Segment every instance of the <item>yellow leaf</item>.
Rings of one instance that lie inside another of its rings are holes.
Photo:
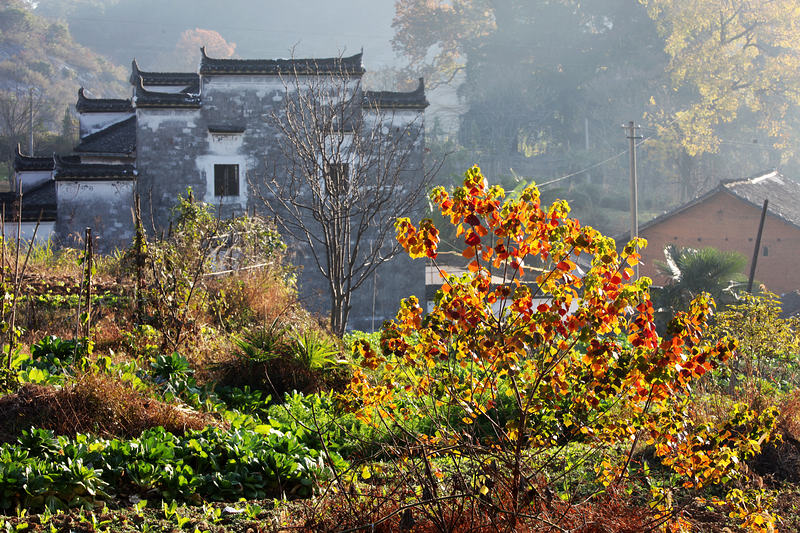
[[[361,473],[361,477],[366,480],[370,478],[371,474],[370,470],[368,466],[364,466]]]

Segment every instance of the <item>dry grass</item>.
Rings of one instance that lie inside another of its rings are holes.
[[[759,455],[750,462],[751,468],[766,481],[771,484],[780,484],[781,482],[800,483],[800,391],[796,391],[784,398],[779,407],[780,415],[776,431],[778,438],[765,445]]]
[[[608,494],[598,501],[574,506],[556,499],[538,497],[523,508],[516,521],[512,521],[509,513],[502,511],[512,508],[510,501],[498,502],[499,495],[493,492],[490,497],[482,497],[476,494],[455,495],[443,497],[439,501],[411,506],[404,502],[417,500],[410,487],[389,484],[388,486],[368,486],[360,493],[352,486],[348,493],[333,492],[323,498],[299,503],[282,520],[289,528],[304,531],[354,531],[366,529],[379,533],[406,531],[421,533],[448,531],[453,533],[511,531],[519,533],[540,533],[566,530],[583,533],[631,533],[650,530],[657,525],[649,508],[630,506],[621,495]]]
[[[139,436],[145,429],[160,426],[173,433],[181,434],[190,429],[201,429],[208,425],[217,425],[217,421],[208,415],[178,408],[145,396],[112,377],[104,374],[88,374],[76,377],[76,383],[60,388],[27,384],[16,393],[0,398],[0,411],[5,415],[0,422],[0,442],[12,442],[25,430],[33,426],[53,430],[56,434],[73,436],[77,433],[90,433],[105,437],[120,437],[131,438]]]

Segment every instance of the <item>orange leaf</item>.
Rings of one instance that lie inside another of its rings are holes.
[[[462,256],[467,259],[471,258],[475,256],[475,248],[471,246],[469,247],[464,249],[463,253],[462,251]]]
[[[475,272],[478,271],[479,267],[479,265],[477,261],[472,261],[469,265],[469,267],[468,267],[471,272]]]

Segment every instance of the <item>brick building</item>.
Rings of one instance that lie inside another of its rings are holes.
[[[752,178],[725,181],[709,192],[640,226],[639,235],[648,240],[648,247],[644,250],[640,274],[651,277],[656,285],[667,281],[658,272],[654,261],[664,261],[663,249],[669,244],[694,248],[711,247],[727,251],[736,251],[748,258],[748,270],[745,275],[749,274],[749,264],[752,257],[764,199],[768,200],[768,209],[759,251],[755,278],[773,292],[781,294],[800,288],[800,270],[797,265],[800,254],[800,183],[785,177],[775,170]],[[622,239],[627,240],[627,234]]]

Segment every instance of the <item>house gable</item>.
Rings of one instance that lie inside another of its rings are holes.
[[[747,275],[761,215],[761,206],[754,205],[757,193],[752,191],[747,200],[724,183],[709,194],[674,211],[657,218],[641,227],[639,235],[648,241],[648,246],[642,253],[641,274],[651,277],[657,285],[666,282],[666,278],[659,274],[654,261],[664,261],[663,248],[671,243],[677,246],[695,248],[712,247],[722,250],[739,252],[748,258]],[[800,288],[800,270],[796,269],[797,256],[800,249],[800,228],[777,214],[770,212],[766,218],[757,265],[756,280],[766,285],[768,289],[779,294]]]

